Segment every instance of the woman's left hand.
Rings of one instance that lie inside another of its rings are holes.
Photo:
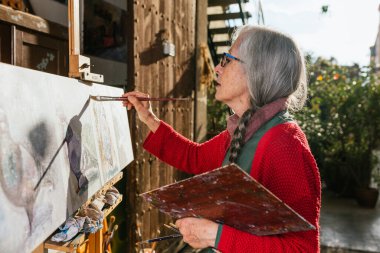
[[[209,220],[200,218],[188,218],[178,219],[175,223],[183,237],[183,241],[187,243],[194,248],[201,248],[214,247],[215,242],[218,228],[218,224]]]

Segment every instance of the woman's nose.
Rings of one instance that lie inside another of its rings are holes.
[[[222,68],[220,63],[214,68],[216,69],[214,69],[218,76],[219,75],[222,73],[222,69],[224,68]]]

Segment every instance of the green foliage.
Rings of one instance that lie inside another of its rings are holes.
[[[352,195],[355,187],[369,187],[371,175],[375,160],[371,152],[379,146],[380,114],[380,87],[377,83],[371,67],[361,68],[357,65],[347,67],[335,64],[334,60],[325,60],[320,58],[313,62],[309,61],[308,67],[309,79],[309,98],[307,107],[296,117],[308,138],[312,151],[315,156],[323,178],[329,188],[345,195]]]
[[[222,131],[226,129],[226,119],[227,119],[229,115],[229,111],[228,107],[215,99],[215,86],[209,86],[208,91],[207,110],[209,117],[208,115],[207,122],[207,139],[209,139],[213,137]]]

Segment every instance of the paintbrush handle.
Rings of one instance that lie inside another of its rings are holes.
[[[171,239],[175,238],[182,237],[182,234],[175,234],[167,236],[166,236],[154,238],[147,240],[139,242],[136,243],[138,244],[142,244],[155,242],[160,241]]]
[[[143,97],[137,97],[139,101],[188,101],[191,99],[189,98],[159,98],[151,97],[153,98]]]
[[[188,101],[191,99],[189,98],[170,98],[162,97],[164,98],[154,97],[135,97],[140,101]],[[95,96],[95,99],[101,101],[125,101],[129,99],[126,97],[122,97],[104,96]]]

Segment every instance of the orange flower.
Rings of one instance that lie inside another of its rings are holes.
[[[334,73],[333,80],[338,80],[340,77],[340,75],[336,73],[335,75]]]

